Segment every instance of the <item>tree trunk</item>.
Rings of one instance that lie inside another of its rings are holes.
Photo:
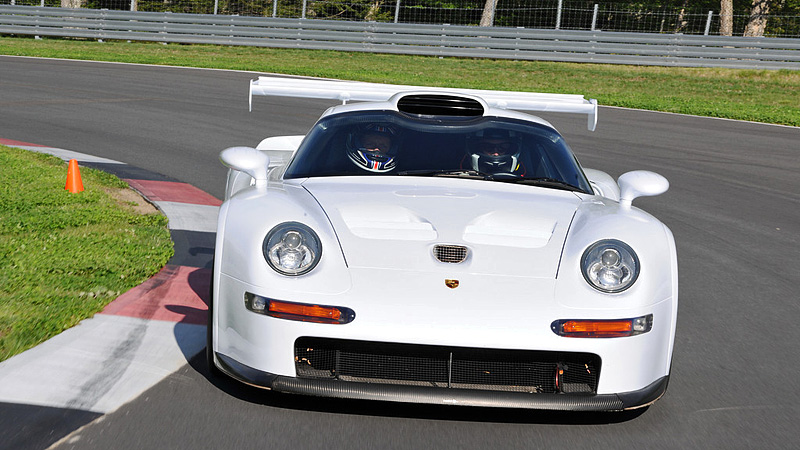
[[[685,12],[690,0],[684,0],[681,11],[680,11],[676,25],[675,34],[681,33],[688,23],[686,20]]]
[[[374,4],[370,5],[370,7],[365,17],[365,21],[369,22],[373,22],[376,21],[376,18],[380,8],[380,2],[376,1]]]
[[[61,7],[64,8],[74,8],[76,9],[81,7],[83,2],[83,0],[61,0]]]
[[[744,32],[744,37],[762,37],[766,28],[769,11],[769,0],[753,0],[751,12],[749,19]]]
[[[719,34],[723,36],[733,36],[733,0],[721,0],[720,15],[720,30]]]
[[[484,27],[487,26],[493,26],[494,20],[495,11],[498,0],[486,0],[480,23],[480,26]]]

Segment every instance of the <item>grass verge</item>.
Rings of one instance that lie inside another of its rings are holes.
[[[800,71],[782,70],[778,71],[702,68],[682,68],[451,58],[326,51],[126,42],[109,41],[101,43],[89,40],[0,37],[0,54],[105,61],[242,70],[390,83],[561,93],[578,93],[598,100],[601,105],[626,107],[679,113],[800,126]]]
[[[115,192],[127,188],[127,184],[110,174],[88,168],[80,168],[85,191],[72,195],[64,189],[67,171],[67,165],[59,158],[0,145],[0,362],[40,343],[100,311],[120,294],[141,283],[159,271],[173,254],[172,243],[166,224],[167,220],[161,213],[143,214],[136,212],[132,203],[119,200]]]

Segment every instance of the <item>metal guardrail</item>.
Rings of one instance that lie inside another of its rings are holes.
[[[10,34],[86,38],[102,40],[124,40],[352,51],[440,56],[617,64],[762,69],[800,69],[800,39],[776,38],[756,38],[530,29],[516,28],[406,24],[323,20],[141,12],[20,6],[0,6],[0,34]]]

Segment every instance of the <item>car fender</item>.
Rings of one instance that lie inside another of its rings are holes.
[[[666,226],[649,214],[635,207],[622,207],[619,203],[595,196],[583,202],[576,212],[565,242],[557,277],[555,297],[564,307],[579,308],[584,311],[603,310],[613,314],[615,310],[621,314],[632,309],[650,306],[677,297],[675,244],[670,231]],[[581,259],[586,249],[596,242],[605,239],[617,239],[629,245],[638,256],[641,269],[636,282],[624,292],[610,294],[598,291],[586,282],[582,274]]]
[[[217,265],[223,271],[222,275],[249,282],[262,295],[270,295],[279,299],[304,293],[338,294],[350,289],[350,279],[345,259],[335,232],[324,211],[307,191],[298,184],[271,183],[267,188],[247,187],[226,201],[220,210],[217,243]],[[295,276],[282,275],[273,270],[266,261],[263,252],[263,240],[274,227],[285,222],[300,222],[310,227],[319,237],[322,247],[320,261],[312,271],[305,275]]]

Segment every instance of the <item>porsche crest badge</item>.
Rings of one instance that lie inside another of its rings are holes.
[[[449,288],[453,289],[458,287],[459,285],[459,280],[451,279],[445,279],[445,285]]]

